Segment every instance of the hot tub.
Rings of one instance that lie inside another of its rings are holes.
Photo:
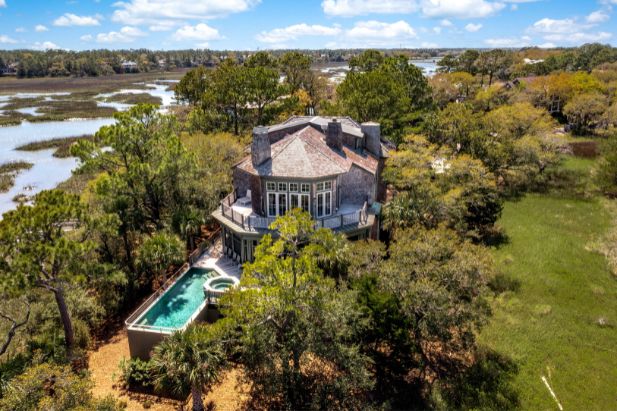
[[[229,288],[239,285],[239,280],[234,277],[223,276],[208,279],[205,283],[203,287],[206,298],[210,300],[220,298]]]

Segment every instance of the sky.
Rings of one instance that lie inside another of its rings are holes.
[[[0,49],[40,49],[59,48],[68,50],[146,48],[159,50],[198,48],[248,50],[290,48],[312,49],[329,48],[397,48],[474,47],[575,46],[591,42],[617,44],[616,0],[0,0]]]

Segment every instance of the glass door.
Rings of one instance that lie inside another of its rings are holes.
[[[331,200],[332,195],[330,191],[325,192],[317,193],[317,217],[322,217],[331,215],[332,211],[332,207]]]

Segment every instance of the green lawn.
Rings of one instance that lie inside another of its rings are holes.
[[[493,301],[494,317],[480,335],[480,342],[510,356],[521,368],[515,381],[523,408],[531,410],[556,410],[556,405],[540,378],[543,374],[547,377],[565,410],[617,410],[617,280],[609,271],[604,257],[589,250],[589,244],[601,238],[611,223],[611,216],[599,199],[589,200],[559,198],[548,195],[530,194],[521,200],[507,203],[499,223],[506,231],[510,241],[494,251],[497,268],[503,274],[520,282],[520,289],[502,294]],[[589,160],[571,160],[567,168],[582,169],[589,165]],[[604,317],[610,326],[599,326],[597,320]]]

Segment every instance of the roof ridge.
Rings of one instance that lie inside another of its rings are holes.
[[[328,160],[335,161],[328,153],[324,152],[323,147],[318,145],[314,143],[309,139],[304,139],[305,142],[315,148],[319,154],[327,158]],[[310,125],[308,125],[301,130],[297,132],[299,138],[301,132],[305,130],[310,127],[312,129],[321,134],[323,134]],[[347,156],[344,157],[348,158]],[[323,143],[326,144],[328,143]]]
[[[281,146],[276,154],[272,155],[271,154],[271,159],[278,157],[281,153],[283,151],[294,141],[298,138],[297,133],[292,133],[294,134],[287,134],[287,135],[277,142],[271,145],[271,146],[278,143],[282,143],[279,145]],[[286,141],[284,140],[288,137],[292,137]]]

